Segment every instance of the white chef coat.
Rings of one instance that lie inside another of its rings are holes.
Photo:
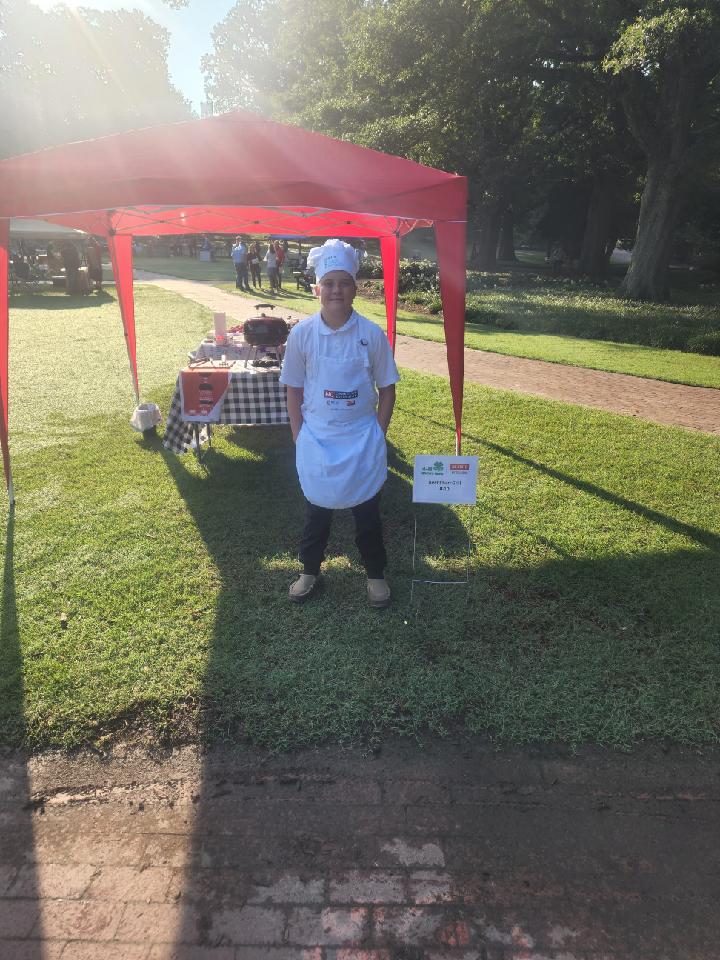
[[[334,509],[351,507],[370,499],[379,491],[387,476],[387,457],[385,437],[377,421],[377,388],[390,386],[400,379],[388,340],[380,327],[353,311],[347,322],[336,331],[325,324],[319,312],[297,324],[288,338],[280,381],[288,386],[303,388],[303,424],[296,444],[296,462],[301,486],[306,497],[313,504]]]

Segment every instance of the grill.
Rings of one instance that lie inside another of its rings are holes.
[[[268,350],[274,350],[279,365],[281,361],[281,348],[286,342],[289,332],[289,327],[285,320],[276,317],[266,316],[263,311],[260,316],[246,320],[243,326],[243,332],[246,343],[254,349],[254,357],[259,347]],[[256,310],[274,309],[274,304],[259,303],[254,306]]]

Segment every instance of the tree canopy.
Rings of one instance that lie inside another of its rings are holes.
[[[484,265],[491,265],[503,216],[539,207],[559,184],[574,183],[585,197],[585,232],[572,253],[586,272],[600,275],[614,240],[629,227],[633,195],[642,195],[634,262],[625,285],[629,296],[656,298],[662,296],[673,231],[681,218],[689,188],[700,170],[717,163],[708,145],[717,139],[720,41],[716,0],[348,0],[259,0],[251,6],[240,0],[214,32],[214,51],[204,59],[208,91],[222,109],[244,106],[333,135],[462,173],[470,178],[473,216],[485,242]]]
[[[35,5],[4,2],[0,8],[0,149],[4,157],[50,145],[190,117],[190,106],[170,82],[167,68],[168,32],[138,10],[101,11],[85,8],[55,7],[45,12]]]
[[[720,4],[713,0],[239,0],[213,31],[213,52],[203,59],[207,93],[220,111],[240,107],[468,176],[470,184],[471,216],[478,241],[480,267],[493,268],[497,250],[511,258],[513,219],[540,225],[549,240],[558,240],[581,272],[601,277],[616,238],[637,230],[632,262],[623,287],[630,297],[657,299],[666,295],[666,274],[676,228],[694,216],[707,237],[717,230],[699,198],[699,185],[706,184],[715,197],[720,173]],[[190,107],[170,82],[167,66],[169,33],[138,10],[49,9],[0,0],[0,131],[4,156],[52,144],[190,117]],[[183,7],[188,0],[163,0],[169,7]],[[701,234],[685,227],[685,238]]]

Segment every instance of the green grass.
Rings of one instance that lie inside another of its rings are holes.
[[[83,298],[69,297],[62,292],[17,296],[11,302],[10,429],[15,454],[63,444],[77,430],[84,431],[88,418],[126,412],[134,397],[121,320],[113,286],[100,294]],[[152,392],[173,382],[179,368],[213,322],[207,310],[182,298],[169,299],[166,293],[151,286],[135,286],[138,372],[142,393]],[[167,312],[170,302],[183,304],[168,317]],[[109,355],[115,362],[107,363]]]
[[[301,524],[301,503],[287,428],[220,429],[203,467],[190,455],[175,457],[129,429],[132,402],[116,301],[77,302],[63,296],[47,310],[12,307],[11,391],[16,509],[6,520],[0,659],[0,737],[4,743],[67,747],[132,735],[172,743],[200,736],[214,741],[231,738],[282,750],[327,741],[374,742],[388,734],[463,729],[486,732],[503,742],[588,741],[624,746],[648,737],[697,744],[716,742],[720,731],[720,592],[719,439],[510,393],[466,386],[465,450],[481,457],[478,510],[418,507],[422,568],[453,579],[463,572],[464,522],[472,523],[470,586],[421,586],[410,604],[413,515],[410,480],[414,454],[452,449],[451,404],[446,380],[404,371],[391,430],[391,475],[383,498],[394,605],[386,611],[368,610],[348,516],[339,515],[333,535],[325,591],[312,603],[296,608],[286,600]],[[166,292],[137,289],[139,353],[146,398],[168,407],[177,368],[211,320],[208,312]]]
[[[467,323],[465,340],[467,347],[496,353],[699,386],[720,388],[720,358],[621,340],[624,335],[635,340],[667,337],[669,344],[684,331],[705,329],[719,321],[714,288],[692,292],[702,303],[690,303],[691,293],[683,289],[678,294],[685,302],[674,305],[640,304],[618,299],[608,290],[594,290],[590,293],[573,286],[532,289],[499,287],[468,295],[468,309],[486,315],[493,323]],[[276,302],[284,308],[310,313],[318,307],[315,297],[296,290],[294,281],[287,276],[282,294],[271,294],[268,289],[247,294],[235,290],[232,264],[228,261],[204,265],[186,258],[145,258],[142,267],[163,272],[192,279],[207,278],[226,291],[258,301]],[[441,317],[400,308],[398,312],[398,332],[410,336],[441,342],[445,341]],[[360,312],[385,326],[384,303],[358,296],[356,306]],[[519,329],[501,329],[507,321]],[[592,330],[598,335],[594,338],[587,336]]]
[[[209,262],[187,257],[151,257],[140,254],[133,254],[133,264],[135,269],[211,283],[234,280],[235,274],[233,261],[229,258],[223,258]]]
[[[507,355],[528,358],[697,386],[720,388],[720,358],[712,357],[672,350],[647,347],[629,343],[620,343],[541,333],[506,331],[493,327],[468,322],[466,326],[465,341],[467,347]],[[435,317],[416,317],[400,320],[397,327],[400,333],[429,340],[444,342],[443,322]]]

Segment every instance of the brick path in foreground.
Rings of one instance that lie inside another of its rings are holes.
[[[626,375],[465,349],[465,380],[482,385],[584,405],[660,423],[720,435],[720,390],[682,385]],[[136,278],[142,282],[150,282],[201,303],[214,311],[224,311],[239,322],[254,314],[253,301],[221,290],[209,284],[136,271]],[[415,370],[448,376],[445,345],[398,335],[396,353],[399,365]],[[283,316],[301,318],[302,314],[282,308],[281,301],[277,312]]]
[[[559,750],[493,752],[485,743],[468,740],[424,744],[390,743],[376,756],[330,748],[273,760],[240,752],[203,755],[188,747],[162,759],[122,751],[110,759],[53,755],[26,763],[16,756],[3,759],[0,781],[0,958],[6,960],[588,960],[717,960],[720,940],[719,754],[698,755],[652,748],[628,756],[589,751],[575,757]]]

